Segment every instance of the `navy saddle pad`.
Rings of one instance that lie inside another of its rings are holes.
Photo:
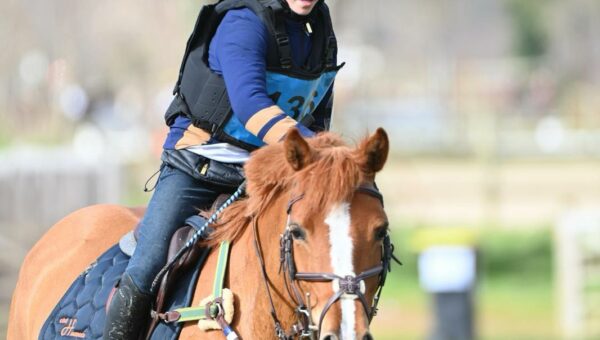
[[[118,244],[108,250],[101,256],[75,280],[47,319],[39,335],[39,340],[49,340],[53,339],[68,340],[73,340],[74,338],[100,340],[102,336],[106,314],[106,302],[111,291],[127,266],[130,257],[121,251]],[[180,277],[175,288],[176,293],[170,298],[166,305],[168,310],[188,306],[191,300],[202,261],[198,261],[198,264]],[[176,339],[181,331],[181,324],[170,324],[160,323],[153,332],[152,339]]]

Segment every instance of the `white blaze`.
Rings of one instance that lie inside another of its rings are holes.
[[[349,275],[355,276],[353,265],[353,241],[350,232],[350,227],[351,223],[350,219],[349,204],[345,202],[335,205],[327,216],[325,222],[329,227],[330,252],[331,264],[333,273],[342,277]],[[345,340],[350,339],[355,339],[355,300],[343,298],[340,300],[342,313],[341,332],[341,338]],[[334,283],[334,291],[337,291],[336,283]]]

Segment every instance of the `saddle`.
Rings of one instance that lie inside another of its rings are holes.
[[[39,340],[61,339],[65,340],[79,338],[101,340],[106,316],[106,308],[115,286],[128,264],[136,244],[136,231],[132,231],[123,237],[120,242],[109,249],[84,271],[72,284],[51,313],[41,329]],[[198,277],[203,263],[209,253],[209,249],[197,247],[191,247],[175,264],[162,279],[156,298],[153,315],[164,311],[188,306],[191,302]],[[171,240],[168,254],[169,260],[181,249],[189,238],[200,228],[204,226],[206,220],[203,216],[195,215],[186,220],[185,226],[176,231]],[[165,323],[153,318],[145,335],[145,339],[177,339],[183,325],[176,323]],[[212,206],[218,206],[227,196],[223,194],[224,198],[219,197]]]
[[[206,248],[201,248],[196,246],[190,248],[173,266],[163,277],[156,296],[150,324],[146,333],[146,339],[151,339],[154,332],[161,323],[157,315],[162,313],[173,306],[167,304],[169,296],[178,291],[178,279],[184,274],[191,270],[193,271],[194,266],[202,266],[211,249]],[[192,235],[203,228],[209,216],[228,199],[229,195],[221,194],[217,198],[208,212],[201,212],[201,214],[192,216],[186,220],[185,226],[178,229],[174,234],[171,239],[168,252],[168,262],[183,248]],[[193,289],[197,280],[197,275],[190,284]],[[131,234],[137,240],[137,227]],[[189,304],[190,300],[185,302]],[[206,235],[211,231],[209,230]]]
[[[182,256],[180,260],[176,262],[172,269],[163,276],[156,298],[152,314],[154,316],[160,313],[171,307],[167,303],[168,297],[178,290],[178,279],[193,268],[203,263],[211,249],[194,246],[188,250],[186,254]],[[168,258],[172,259],[175,254],[181,249],[197,229],[194,227],[187,225],[176,231],[171,240],[168,254]],[[147,332],[146,339],[151,339],[154,331],[160,323],[160,319],[153,316]],[[204,225],[205,219],[197,215],[193,217],[199,217],[192,220],[188,219],[187,223],[192,223]],[[191,283],[191,288],[193,289],[197,280],[197,275]]]

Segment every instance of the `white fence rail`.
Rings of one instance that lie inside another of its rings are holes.
[[[559,312],[561,324],[565,337],[572,339],[600,339],[600,212],[596,210],[592,211],[579,210],[567,213],[558,222],[556,228],[556,273],[559,304]]]

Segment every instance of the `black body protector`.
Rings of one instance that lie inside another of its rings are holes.
[[[311,70],[295,66],[292,61],[290,41],[285,26],[285,11],[290,11],[287,5],[283,5],[280,0],[222,0],[217,3],[204,6],[201,10],[192,33],[188,40],[177,83],[174,89],[175,97],[165,115],[166,122],[170,126],[178,115],[184,115],[190,119],[194,125],[208,132],[219,141],[232,144],[250,151],[262,146],[254,136],[246,136],[250,134],[239,123],[235,124],[231,106],[223,78],[209,69],[208,54],[210,42],[228,9],[248,8],[254,12],[266,26],[271,36],[268,46],[267,63],[267,72],[280,77],[288,77],[297,81],[315,81],[328,72],[333,74],[330,78],[329,87],[339,67],[335,64],[337,45],[328,8],[322,0],[317,4],[306,20],[311,24],[313,44],[309,65],[315,65]],[[277,94],[268,93],[287,114],[309,128],[314,122],[313,114],[330,117],[331,109],[324,105],[308,105],[299,112],[294,106],[291,111],[285,109],[286,102],[294,98],[280,98]],[[326,94],[320,93],[321,99]],[[328,129],[328,124],[323,128]]]

